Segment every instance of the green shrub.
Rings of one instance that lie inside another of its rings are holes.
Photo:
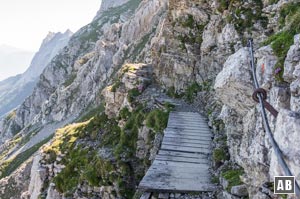
[[[183,96],[183,94],[181,94],[177,93],[174,86],[173,86],[169,88],[166,93],[169,97],[176,98],[182,98]]]
[[[154,131],[158,132],[162,132],[167,126],[168,119],[169,115],[169,111],[165,112],[161,110],[157,109],[156,109],[154,110],[153,110],[147,115],[146,120],[146,125],[148,128],[152,128]]]
[[[282,28],[286,25],[286,21],[291,20],[291,18],[299,13],[300,9],[300,7],[299,9],[300,3],[298,2],[293,2],[283,5],[280,11],[280,16],[278,20],[280,27],[281,28]]]
[[[143,113],[144,109],[141,105],[132,112],[126,121],[124,127],[121,132],[119,141],[114,151],[115,156],[119,159],[122,157],[132,158],[134,155],[135,150],[136,152],[136,145],[138,137],[138,129],[142,126],[142,122],[144,121],[145,116],[144,111]]]
[[[119,115],[120,118],[123,119],[127,119],[131,116],[131,112],[129,111],[128,107],[124,107],[124,108],[120,110]]]
[[[241,185],[242,183],[241,178],[240,180],[240,176],[244,174],[244,173],[243,169],[232,169],[234,170],[229,170],[221,173],[223,174],[221,174],[228,182],[229,183],[227,188],[225,189],[229,192],[230,192],[232,187],[234,186]]]
[[[136,98],[137,97],[141,94],[137,88],[134,88],[128,91],[128,97],[127,95],[128,102],[132,103]]]
[[[54,135],[52,135],[38,143],[25,151],[19,154],[15,157],[12,159],[8,160],[3,163],[2,164],[0,169],[1,171],[1,178],[5,177],[9,175],[13,172],[22,164],[32,156],[39,148],[50,140],[53,136]]]
[[[188,17],[187,20],[182,23],[182,26],[185,27],[193,28],[194,24],[195,26],[195,21],[193,15],[189,14],[188,13]]]
[[[72,74],[64,83],[63,85],[66,87],[67,87],[72,84],[77,76],[76,74]]]
[[[271,43],[271,46],[274,52],[274,53],[278,58],[278,60],[274,68],[274,75],[277,81],[281,82],[284,81],[282,75],[283,77],[284,69],[284,61],[287,53],[290,47],[293,43],[294,34],[288,31],[283,31],[281,32],[276,34],[270,37],[265,41],[264,40],[263,45],[267,45]]]
[[[225,160],[229,160],[229,158],[225,150],[220,148],[216,148],[218,149],[214,149],[213,154],[213,159],[217,162],[224,162]]]
[[[111,88],[112,93],[113,92],[117,92],[115,91],[120,87],[121,83],[120,79],[119,81],[118,79],[113,85]]]
[[[201,88],[198,83],[195,82],[189,86],[186,90],[185,93],[185,97],[188,102],[192,103],[194,99],[196,93],[197,94],[201,89]]]

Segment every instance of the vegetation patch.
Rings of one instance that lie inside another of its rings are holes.
[[[50,140],[53,136],[54,135],[52,135],[35,145],[23,152],[19,154],[13,158],[3,162],[0,168],[1,173],[1,177],[0,178],[3,178],[10,175],[13,172],[22,164],[32,156],[39,148]]]
[[[173,86],[169,88],[166,93],[169,97],[176,98],[182,98],[183,96],[183,94],[179,94],[176,90],[174,86]]]
[[[111,87],[111,92],[116,92],[117,90],[120,86],[121,85],[121,81],[119,80],[117,80]]]
[[[231,0],[218,0],[218,3],[219,7],[217,8],[219,12],[223,12],[227,9],[229,11],[226,18],[227,19],[227,23],[232,23],[240,34],[242,34],[246,31],[250,31],[254,28],[254,24],[258,22],[260,22],[261,26],[266,29],[268,22],[268,18],[262,15],[263,4],[261,0],[257,0],[249,2],[249,4],[245,5],[241,1]]]
[[[214,149],[213,153],[213,157],[214,161],[219,162],[223,162],[227,160],[229,160],[229,156],[228,156],[226,151],[222,148],[216,148],[218,149]]]
[[[278,60],[273,70],[273,75],[274,73],[275,78],[278,82],[282,82],[284,81],[283,77],[284,69],[284,61],[286,57],[286,55],[290,47],[293,43],[294,37],[296,34],[300,33],[300,3],[298,2],[299,3],[291,2],[293,3],[286,4],[281,8],[280,12],[279,23],[279,27],[283,29],[282,31],[274,35],[270,36],[267,40],[262,43],[262,45],[266,45],[271,44],[272,50],[273,48],[274,53],[278,58]]]
[[[147,127],[152,129],[156,132],[163,132],[163,131],[167,126],[168,119],[169,115],[169,111],[165,111],[158,109],[154,109],[147,115],[146,120],[146,125]]]
[[[185,97],[188,102],[192,103],[196,94],[201,90],[201,88],[198,83],[195,82],[189,86],[186,90],[185,93]]]
[[[137,89],[139,88],[134,88],[130,90],[129,89],[127,97],[129,103],[130,102],[131,103],[141,94],[139,90]]]
[[[138,131],[140,127],[141,127],[146,115],[145,111],[143,106],[139,105],[134,111],[129,113],[126,109],[123,109],[123,110],[120,116],[124,118],[126,122],[121,132],[119,141],[116,148],[115,147],[114,153],[117,158],[120,159],[124,158],[129,159],[135,156],[136,146],[137,141],[138,137]]]
[[[72,75],[71,73],[71,76],[65,81],[63,85],[66,87],[67,87],[72,84],[77,76],[74,72]]]
[[[16,110],[11,111],[6,117],[5,120],[8,121],[16,117]]]
[[[241,182],[240,176],[244,174],[244,173],[243,169],[231,169],[233,170],[228,170],[224,172],[221,173],[222,177],[224,177],[228,182],[229,183],[227,188],[225,189],[229,192],[230,192],[232,187],[235,186],[240,185],[242,184],[242,180]]]

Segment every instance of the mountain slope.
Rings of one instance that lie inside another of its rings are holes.
[[[0,119],[5,114],[22,103],[25,98],[31,94],[37,82],[39,76],[47,65],[56,54],[67,44],[69,39],[72,34],[69,30],[64,33],[49,33],[43,42],[38,52],[34,56],[30,65],[26,71],[22,74],[12,78],[9,78],[0,82]]]

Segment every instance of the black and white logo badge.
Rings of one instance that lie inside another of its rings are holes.
[[[295,177],[293,176],[274,176],[274,193],[277,194],[295,194]]]

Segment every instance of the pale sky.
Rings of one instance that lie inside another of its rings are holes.
[[[101,0],[0,0],[0,44],[7,44],[15,47],[32,51],[37,51],[42,41],[49,31],[58,32],[58,31],[63,32],[69,29],[74,32],[91,21],[96,14],[100,7]]]
[[[37,52],[44,38],[45,38],[49,31],[54,32],[64,32],[68,29],[75,33],[78,29],[91,22],[100,8],[101,0],[0,0],[0,47],[4,44],[28,51]],[[12,56],[3,57],[3,53],[0,56],[0,81],[8,77],[22,73],[29,67],[31,60],[31,56],[24,57],[19,57],[16,59]]]

